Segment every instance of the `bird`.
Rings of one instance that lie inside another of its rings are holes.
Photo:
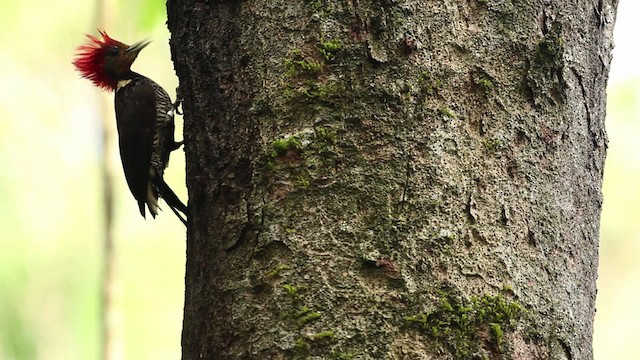
[[[101,38],[87,34],[88,41],[77,48],[77,53],[72,63],[83,78],[90,80],[95,86],[109,92],[114,91],[115,114],[118,134],[119,151],[127,184],[138,205],[140,213],[145,219],[146,208],[154,219],[159,210],[158,199],[162,198],[186,227],[188,212],[187,207],[170,188],[163,178],[164,172],[168,165],[170,153],[180,147],[184,142],[176,142],[174,138],[174,114],[178,112],[179,101],[172,103],[169,95],[162,87],[149,78],[131,70],[131,66],[142,49],[151,42],[146,40],[129,45],[112,38],[104,30],[98,29]]]

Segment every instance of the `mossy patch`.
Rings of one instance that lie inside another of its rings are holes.
[[[284,195],[294,190],[298,191],[313,189],[317,186],[327,186],[332,183],[336,172],[336,164],[341,154],[339,129],[331,127],[322,127],[318,126],[311,131],[307,131],[274,140],[265,150],[261,160],[263,165],[262,179],[268,183],[276,179],[281,191],[285,189],[286,193],[282,191],[279,195]]]
[[[298,298],[300,292],[301,292],[307,289],[308,288],[304,285],[285,284],[284,283],[283,288],[290,297],[294,299],[294,300]]]
[[[318,320],[321,316],[320,312],[314,311],[313,311],[309,308],[305,306],[303,306],[296,312],[295,317],[297,318],[297,322],[299,326],[302,326],[314,321]]]
[[[285,59],[285,75],[288,77],[293,77],[298,75],[302,73],[312,74],[321,72],[324,67],[324,63],[316,60],[310,59],[302,59],[298,60],[294,59]]]
[[[289,56],[284,61],[284,73],[285,77],[283,93],[288,100],[306,100],[307,103],[314,103],[318,101],[325,102],[331,102],[336,99],[346,91],[345,85],[332,73],[331,65],[336,59],[343,46],[340,40],[334,39],[319,42],[314,48],[303,51],[299,49],[294,49],[289,52]]]
[[[314,334],[306,335],[301,336],[296,339],[294,346],[295,353],[299,356],[307,356],[313,352],[327,346],[331,346],[335,341],[335,333],[329,330]]]
[[[300,164],[302,156],[302,144],[298,138],[294,136],[288,136],[290,137],[280,138],[272,141],[269,147],[263,153],[261,161],[264,165],[265,169],[273,170],[281,168],[297,167]]]
[[[335,145],[337,141],[337,130],[335,129],[329,128],[319,127],[315,129],[316,137],[317,135],[318,140],[325,142],[327,144]]]
[[[268,272],[267,271],[266,277],[269,278],[275,278],[281,275],[282,272],[290,269],[290,266],[286,264],[279,264]]]
[[[483,145],[487,151],[493,154],[497,153],[505,147],[503,146],[505,146],[503,141],[499,139],[493,139],[487,138],[483,140]]]
[[[354,359],[354,354],[345,352],[344,352],[335,351],[330,354],[330,358],[336,360],[350,360]]]
[[[301,352],[305,352],[309,351],[311,347],[310,346],[307,341],[303,338],[298,338],[295,343],[294,348],[296,351]]]
[[[318,333],[317,333],[310,336],[309,338],[313,340],[314,341],[330,341],[334,340],[336,335],[334,331],[326,331]]]
[[[491,331],[491,335],[496,346],[499,351],[502,351],[502,345],[504,334],[500,324],[496,323],[490,323],[489,326]]]
[[[455,116],[454,112],[447,107],[439,107],[437,111],[439,114],[445,117],[451,118],[455,117]]]
[[[281,156],[284,155],[290,151],[300,150],[302,146],[299,140],[294,136],[290,136],[290,137],[279,139],[274,140],[272,144],[273,152],[273,157]]]
[[[303,189],[308,188],[310,184],[310,180],[308,175],[300,175],[295,178],[294,184],[297,188],[301,188]]]
[[[324,41],[320,43],[319,48],[320,53],[322,54],[326,61],[331,61],[335,59],[338,53],[342,48],[342,44],[340,40],[334,39]]]
[[[298,84],[298,86],[287,86],[283,94],[289,99],[298,99],[305,100],[308,102],[313,102],[314,100],[318,100],[322,102],[331,103],[346,91],[344,84],[333,79],[328,79],[322,82],[312,81],[304,81]]]
[[[512,331],[526,310],[517,302],[508,300],[501,295],[484,295],[480,297],[473,297],[468,301],[449,295],[443,295],[440,299],[438,306],[432,311],[413,316],[405,317],[406,322],[423,331],[435,344],[451,353],[455,359],[468,359],[474,354],[479,354],[484,349],[488,348],[493,351],[502,352],[504,339],[504,332]]]
[[[421,72],[418,78],[418,87],[420,92],[427,95],[431,96],[437,94],[437,91],[442,87],[443,83],[442,79],[436,78],[430,71],[426,71]]]
[[[486,93],[489,93],[494,88],[494,84],[490,77],[484,74],[481,74],[474,77],[474,83],[481,89]]]

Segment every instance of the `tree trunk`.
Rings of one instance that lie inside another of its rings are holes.
[[[407,0],[267,0],[221,1],[169,0],[168,7],[172,52],[184,102],[184,131],[190,216],[187,241],[186,288],[182,344],[184,359],[591,359],[602,175],[606,146],[604,126],[606,87],[616,0],[449,0],[445,1]]]

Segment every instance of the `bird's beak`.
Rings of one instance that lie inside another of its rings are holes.
[[[127,48],[126,50],[125,48],[125,53],[136,55],[145,47],[152,41],[147,40],[143,40],[135,43]]]

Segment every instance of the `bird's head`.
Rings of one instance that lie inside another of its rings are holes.
[[[104,30],[99,30],[102,40],[92,35],[87,35],[89,40],[84,44],[78,47],[76,57],[73,62],[76,68],[84,78],[91,80],[97,86],[107,90],[115,90],[119,80],[125,80],[131,73],[130,67],[140,51],[149,44],[149,41],[140,41],[130,46],[109,37]]]

